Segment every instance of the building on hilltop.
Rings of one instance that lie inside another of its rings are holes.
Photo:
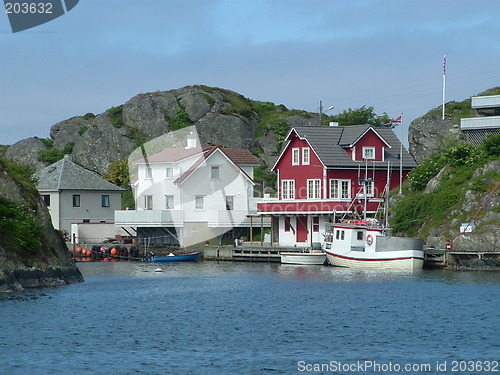
[[[352,216],[360,215],[365,211],[370,215],[374,214],[383,201],[382,196],[390,176],[390,189],[399,186],[401,167],[403,179],[416,165],[414,159],[403,147],[391,128],[387,127],[374,127],[367,125],[355,126],[304,126],[292,128],[285,140],[285,145],[273,168],[277,175],[278,198],[266,199],[257,205],[258,214],[272,217],[273,241],[281,246],[296,246],[307,247],[316,242],[322,242],[326,227],[346,213]]]
[[[476,110],[481,117],[467,118],[461,119],[460,127],[468,142],[476,146],[480,146],[482,142],[487,136],[495,134],[500,134],[500,95],[491,95],[489,96],[477,96],[471,98],[471,107]]]
[[[49,210],[54,228],[62,230],[71,235],[72,231],[72,224],[79,223],[114,223],[114,211],[121,208],[121,194],[126,190],[105,180],[98,175],[72,162],[65,157],[59,161],[37,172],[33,176],[36,180],[36,187],[44,200]]]

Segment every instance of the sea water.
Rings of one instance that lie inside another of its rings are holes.
[[[440,374],[498,373],[500,356],[500,273],[443,271],[400,272],[344,269],[324,266],[302,266],[273,264],[208,262],[161,264],[119,262],[115,263],[78,263],[86,281],[80,284],[34,290],[0,297],[0,374],[266,374],[327,373],[346,374],[377,373],[417,373]]]

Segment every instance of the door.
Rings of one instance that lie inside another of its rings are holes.
[[[297,220],[296,227],[296,242],[307,242],[308,237],[308,233],[307,216],[297,216],[296,219]]]

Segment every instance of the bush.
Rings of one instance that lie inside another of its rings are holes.
[[[500,156],[500,134],[496,134],[498,135],[491,135],[486,138],[483,142],[482,147],[486,153],[487,155],[496,156]]]
[[[117,128],[121,128],[124,124],[123,119],[123,105],[116,107],[111,107],[111,108],[107,110],[107,115],[110,120],[110,122],[113,126]]]
[[[27,206],[19,205],[0,196],[0,238],[3,244],[15,248],[20,248],[32,252],[36,252],[42,245],[40,240],[41,234],[41,228],[39,223],[33,212]]]

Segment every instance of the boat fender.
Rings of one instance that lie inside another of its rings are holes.
[[[370,234],[368,234],[366,238],[366,242],[368,246],[371,246],[372,245],[374,240],[373,241],[373,236]]]
[[[453,244],[451,243],[447,243],[445,247],[446,249],[447,250],[453,250]]]

